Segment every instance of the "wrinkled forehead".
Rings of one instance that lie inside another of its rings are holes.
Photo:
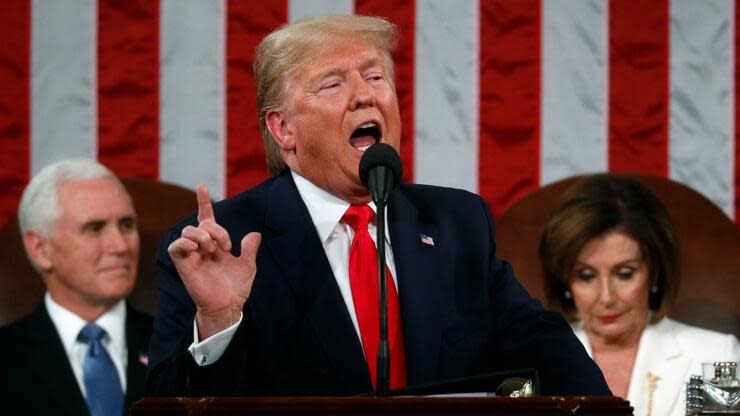
[[[358,68],[362,70],[372,67],[379,67],[384,73],[388,72],[380,52],[373,45],[352,45],[328,49],[312,56],[305,60],[303,65],[301,65],[293,75],[293,80],[300,80],[311,79],[333,73],[341,72],[351,68]]]
[[[311,45],[300,57],[293,70],[286,74],[283,79],[283,97],[295,84],[319,78],[334,72],[340,72],[350,65],[356,65],[362,68],[377,66],[385,73],[395,90],[393,75],[393,62],[389,51],[384,51],[375,46],[372,42],[359,38],[352,41],[333,41],[320,45]]]
[[[105,177],[96,179],[64,182],[59,184],[57,188],[57,205],[59,209],[59,216],[58,221],[64,221],[83,222],[91,220],[98,220],[128,216],[135,216],[133,201],[124,186],[114,179]]]

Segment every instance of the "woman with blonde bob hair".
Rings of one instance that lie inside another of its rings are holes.
[[[610,388],[615,395],[628,399],[635,410],[635,415],[684,415],[682,387],[691,374],[701,374],[701,362],[724,361],[737,361],[740,356],[740,346],[734,336],[685,325],[665,317],[676,300],[680,281],[679,243],[669,213],[655,195],[637,180],[627,175],[611,174],[585,176],[568,189],[549,218],[540,241],[539,253],[542,266],[546,293],[550,305],[559,308],[574,327],[574,331],[604,374]]]

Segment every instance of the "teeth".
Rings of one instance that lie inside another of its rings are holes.
[[[368,122],[359,126],[358,128],[371,128],[376,126],[376,123],[372,122]]]
[[[357,149],[363,152],[367,150],[370,146],[361,146],[363,147],[358,147]]]

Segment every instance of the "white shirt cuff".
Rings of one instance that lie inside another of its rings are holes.
[[[197,323],[194,318],[194,324],[193,339],[195,340],[188,348],[188,350],[198,366],[206,366],[214,363],[220,358],[232,339],[244,315],[240,314],[238,321],[226,329],[202,341],[198,341],[198,332]]]

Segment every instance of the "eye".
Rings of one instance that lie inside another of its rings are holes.
[[[384,79],[384,75],[382,73],[378,72],[372,72],[366,76],[366,80],[371,81],[381,81]]]
[[[340,82],[335,80],[336,81],[331,81],[324,84],[320,87],[320,90],[331,90],[337,88],[341,85]]]
[[[633,268],[629,267],[622,267],[618,269],[617,269],[615,274],[619,279],[624,280],[628,280],[632,278],[634,274],[635,270]]]
[[[105,222],[103,221],[94,221],[84,224],[84,225],[82,229],[83,233],[90,234],[98,234],[102,231],[105,226]]]
[[[121,219],[119,222],[119,226],[122,231],[130,232],[131,231],[135,231],[137,226],[136,219],[132,217],[128,217]]]
[[[575,271],[575,277],[576,279],[584,282],[588,282],[595,278],[596,274],[595,272],[589,269],[581,269]]]

